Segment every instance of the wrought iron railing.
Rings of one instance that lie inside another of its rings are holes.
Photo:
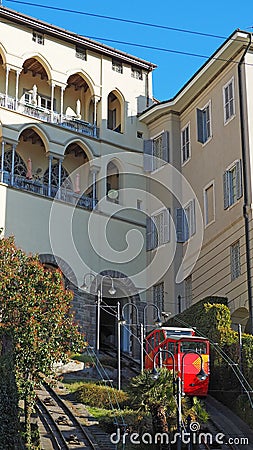
[[[65,115],[61,115],[58,113],[29,103],[17,101],[15,98],[0,93],[0,107],[4,107],[18,112],[25,115],[38,119],[42,121],[51,123],[74,131],[85,135],[94,137],[99,139],[99,128],[95,125],[73,117]]]
[[[51,198],[55,198],[66,203],[72,204],[76,205],[85,209],[91,210],[95,207],[93,199],[89,196],[81,195],[70,190],[64,187],[64,183],[58,190],[58,187],[54,186],[49,187],[47,184],[44,184],[37,180],[30,180],[22,176],[18,175],[11,176],[11,174],[7,171],[2,172],[0,169],[0,181],[6,184],[15,188],[34,193],[38,194],[45,197]],[[95,205],[97,202],[95,200]]]

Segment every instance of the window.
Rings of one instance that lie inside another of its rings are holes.
[[[41,107],[46,109],[51,110],[51,99],[47,97],[41,96],[39,96],[38,101],[39,106],[41,106]]]
[[[75,56],[80,59],[85,60],[87,60],[87,56],[86,49],[84,47],[76,46],[76,51]]]
[[[181,135],[181,143],[182,159],[182,163],[185,163],[190,157],[190,126],[189,124],[182,130]]]
[[[123,73],[123,69],[122,62],[114,59],[112,59],[112,70],[116,71],[117,72],[122,74]]]
[[[164,283],[162,282],[158,284],[153,286],[153,303],[158,307],[160,314],[164,311]],[[157,312],[155,308],[154,307],[154,311],[153,315],[154,321],[157,317]]]
[[[188,227],[188,236],[191,237],[194,233],[195,235],[195,204],[194,200],[192,200],[186,205],[184,209]]]
[[[214,200],[214,185],[215,184],[211,183],[204,189],[204,213],[205,225],[207,225],[214,221],[215,219]]]
[[[142,210],[142,200],[138,199],[137,198],[136,206],[137,204],[137,209],[140,210]]]
[[[155,170],[163,166],[167,162],[169,162],[169,132],[165,131],[158,136],[153,139],[148,140],[144,140],[144,171],[150,172]]]
[[[195,208],[195,200],[193,199],[183,208],[178,208],[176,211],[176,219],[177,241],[179,242],[185,242],[192,236],[196,233],[196,229]]]
[[[51,98],[46,96],[42,95],[39,93],[36,94],[36,98],[34,98],[34,94],[33,90],[29,90],[29,91],[24,90],[23,97],[22,97],[24,102],[29,104],[30,105],[38,106],[38,107],[49,110],[50,112],[51,108]],[[54,111],[56,108],[56,99],[53,99],[53,103]]]
[[[32,38],[33,41],[39,44],[44,45],[44,35],[40,33],[33,31]]]
[[[202,143],[203,144],[207,142],[211,137],[211,107],[210,102],[202,109],[197,109],[197,125],[198,141]]]
[[[224,123],[227,123],[235,114],[234,95],[234,79],[232,79],[224,87],[223,90],[224,113]]]
[[[160,246],[168,242],[170,237],[170,210],[165,208],[152,215],[152,217],[147,217],[147,232],[146,236],[147,250],[151,250]]]
[[[143,79],[142,72],[142,70],[138,68],[134,67],[132,67],[131,70],[131,76],[134,78],[141,80]]]
[[[107,122],[107,128],[119,133],[121,133],[122,132],[121,115],[122,114],[121,105],[120,101],[116,93],[112,92],[108,95],[107,106],[108,119]]]
[[[137,131],[137,138],[142,139],[143,137],[143,132]]]
[[[184,341],[181,343],[180,344],[180,349],[181,353],[194,352],[196,352],[200,354],[206,354],[207,352],[207,346],[205,342],[200,342],[192,340],[190,341]]]
[[[107,195],[107,199],[115,203],[118,203],[119,199],[119,172],[118,167],[113,163],[115,162],[110,161],[107,166],[107,177],[106,182],[107,184],[106,189]]]
[[[108,111],[108,128],[114,130],[116,129],[116,111],[117,113],[116,109],[112,109]]]
[[[241,273],[240,254],[240,243],[238,240],[237,242],[232,245],[231,245],[230,249],[231,269],[231,281],[232,281],[239,277]]]
[[[242,185],[241,166],[241,162],[242,161],[238,160],[231,165],[225,172],[223,175],[224,193],[224,209],[226,209],[233,204],[242,197]]]

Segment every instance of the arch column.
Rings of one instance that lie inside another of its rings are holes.
[[[98,137],[97,134],[97,115],[98,103],[101,99],[101,97],[97,95],[94,95],[93,99],[94,101],[94,125],[93,123],[94,127],[94,136],[97,137]]]
[[[51,115],[50,119],[52,123],[53,122],[54,116],[54,95],[55,83],[51,83]]]
[[[1,156],[1,181],[3,184],[4,178],[4,162],[5,146],[5,141],[2,141],[1,146],[2,153]]]
[[[8,101],[8,94],[9,78],[10,69],[7,65],[6,67],[6,72],[5,87],[5,107],[7,107]]]
[[[90,171],[92,175],[92,209],[95,209],[96,205],[97,195],[97,175],[100,169],[100,167],[94,165],[90,167]]]
[[[12,156],[11,173],[11,186],[13,186],[14,182],[14,176],[15,162],[15,158],[16,144],[12,144]]]
[[[61,199],[61,175],[62,163],[63,159],[59,158],[58,161],[59,161],[58,172],[58,185],[57,198]]]
[[[64,92],[66,87],[65,86],[61,86],[60,101],[60,122],[64,121],[63,120],[63,115],[64,99]]]
[[[49,160],[49,164],[48,166],[49,170],[48,183],[48,196],[51,197],[51,190],[52,174],[52,164],[53,156],[51,155],[48,156]]]
[[[15,108],[17,111],[18,107],[18,93],[19,81],[19,77],[21,72],[20,70],[16,70],[16,80],[15,95]]]

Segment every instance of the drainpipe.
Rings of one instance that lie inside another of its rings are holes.
[[[253,322],[252,299],[252,293],[251,270],[250,244],[249,221],[249,217],[248,212],[250,208],[248,191],[247,174],[246,146],[245,125],[244,125],[246,120],[245,113],[245,98],[243,88],[243,79],[242,66],[244,63],[244,58],[250,47],[252,42],[252,34],[248,32],[249,42],[239,62],[238,67],[239,98],[240,118],[241,141],[242,157],[243,185],[243,193],[244,199],[243,212],[245,231],[246,257],[247,283],[248,298],[249,314],[249,332],[253,335]]]

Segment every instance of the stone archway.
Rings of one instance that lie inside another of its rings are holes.
[[[100,310],[100,330],[99,334],[100,338],[100,344],[101,348],[111,346],[109,345],[116,347],[118,338],[117,327],[117,318],[118,304],[121,312],[123,305],[128,303],[141,307],[140,297],[132,281],[124,274],[118,271],[110,270],[105,270],[99,273],[96,278],[92,283],[91,290],[94,294],[96,290],[103,282],[102,300]],[[139,354],[139,347],[136,342],[138,327],[136,324],[136,319],[134,319],[133,329],[129,326],[122,326],[121,331],[121,350],[135,355]],[[110,295],[111,282],[109,276],[113,279],[114,286],[116,290],[115,295]],[[132,319],[128,313],[127,315],[131,321]]]
[[[72,285],[71,289],[74,290],[74,287],[78,285],[76,277],[71,267],[61,258],[55,255],[49,254],[40,254],[39,257],[40,262],[44,265],[49,265],[60,268],[60,269],[64,275],[64,277],[66,281],[66,287],[70,287],[70,285]]]

